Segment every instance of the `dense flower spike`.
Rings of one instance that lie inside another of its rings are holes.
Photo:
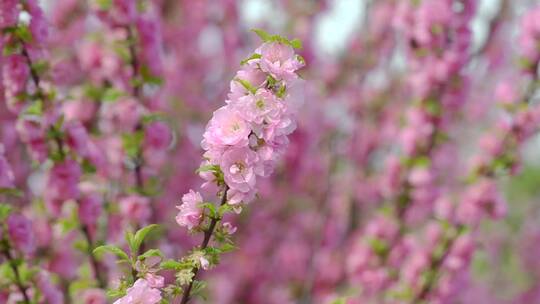
[[[288,143],[287,137],[296,127],[294,116],[295,111],[290,90],[296,83],[298,77],[296,73],[304,64],[295,53],[291,45],[277,41],[268,41],[255,51],[254,56],[245,62],[245,66],[231,82],[231,92],[225,106],[215,111],[207,126],[202,143],[206,160],[200,171],[211,171],[215,175],[223,174],[223,181],[211,177],[218,187],[223,182],[227,187],[227,203],[233,205],[251,202],[255,197],[257,190],[256,186],[257,176],[265,177],[269,175],[276,162],[283,153]],[[191,229],[198,224],[200,214],[197,209],[202,202],[201,195],[190,190],[184,197],[177,220],[179,224]]]

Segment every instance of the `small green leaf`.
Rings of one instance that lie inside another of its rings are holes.
[[[138,257],[139,260],[142,260],[151,257],[157,257],[155,256],[161,257],[163,258],[164,256],[162,252],[158,249],[150,249]]]
[[[152,113],[145,115],[142,117],[142,121],[145,125],[146,124],[157,121],[164,121],[166,116],[165,113],[156,112],[152,112]]]
[[[144,133],[141,131],[135,131],[137,132],[123,134],[122,136],[123,146],[125,153],[131,158],[135,158],[138,156],[142,143],[144,139]]]
[[[23,192],[15,188],[0,188],[0,195],[6,195],[14,197],[21,197],[23,196]]]
[[[203,208],[208,209],[210,217],[213,218],[217,218],[218,216],[218,212],[215,205],[211,203],[205,202],[207,203],[202,203],[200,206]]]
[[[241,65],[244,65],[251,60],[256,59],[260,59],[262,57],[261,54],[253,53],[255,54],[253,54],[249,57],[245,59],[240,62]]]
[[[25,109],[24,114],[29,115],[41,116],[43,113],[43,104],[41,100],[36,100],[36,101],[32,103]]]
[[[21,46],[17,43],[9,43],[9,42],[5,44],[3,50],[3,56],[8,56],[16,54],[19,54],[21,50]]]
[[[196,173],[204,172],[208,172],[210,171],[214,172],[218,168],[220,167],[217,165],[202,165],[204,166],[200,166],[196,171]]]
[[[81,168],[82,168],[84,173],[91,174],[96,172],[96,168],[89,160],[85,159],[84,159],[81,164]]]
[[[98,256],[104,253],[105,252],[109,252],[114,254],[119,258],[123,260],[129,260],[129,258],[127,254],[120,248],[116,246],[112,245],[105,245],[97,247],[93,250],[93,254]]]
[[[139,249],[144,240],[148,234],[160,226],[156,224],[152,224],[139,229],[135,234],[133,240],[131,249],[133,253],[137,253]]]
[[[16,30],[15,31],[15,35],[24,42],[26,42],[27,43],[32,41],[32,34],[28,27],[29,26],[18,26]]]
[[[49,64],[47,61],[41,60],[40,61],[34,62],[32,65],[32,69],[39,75],[41,75],[49,69]]]
[[[163,261],[160,265],[160,267],[164,269],[171,269],[178,270],[183,268],[184,264],[180,262],[173,260],[169,259],[171,260]]]
[[[2,221],[7,218],[12,211],[12,207],[10,205],[3,203],[1,203],[0,206],[0,220],[2,220]]]
[[[236,81],[242,85],[246,90],[253,94],[255,94],[257,90],[249,81],[238,78],[235,78],[235,82]]]
[[[301,40],[300,40],[296,38],[292,40],[291,39],[290,43],[293,48],[298,49],[302,49],[302,44]]]
[[[257,29],[255,28],[250,31],[252,31],[258,35],[260,39],[264,42],[269,41],[271,39],[271,35],[265,31],[261,29]]]
[[[238,248],[237,247],[230,243],[226,243],[222,245],[220,249],[223,253],[229,252],[234,250]]]
[[[149,84],[156,85],[158,86],[163,84],[164,80],[160,77],[153,75],[152,74],[149,68],[145,65],[143,65],[140,70],[141,75],[143,82]]]
[[[276,94],[279,98],[283,98],[285,96],[286,92],[286,86],[283,84],[279,89]]]
[[[101,10],[107,10],[111,8],[112,6],[112,0],[96,0],[96,4],[98,5]]]
[[[108,88],[103,92],[102,101],[105,102],[114,102],[118,100],[118,98],[119,98],[125,95],[126,94],[122,91],[111,87],[109,88]]]
[[[218,212],[219,216],[221,217],[225,214],[234,210],[234,208],[233,206],[228,204],[224,204],[219,207]]]
[[[339,298],[335,300],[331,303],[334,304],[346,304],[346,299],[344,298]]]

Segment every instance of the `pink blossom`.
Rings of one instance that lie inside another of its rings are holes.
[[[27,218],[21,215],[17,214],[11,214],[7,220],[7,231],[12,245],[17,249],[26,254],[30,254],[34,251],[35,247],[35,243],[34,236],[31,223]]]
[[[32,34],[32,38],[33,38],[32,42],[37,44],[41,44],[45,43],[48,36],[48,25],[43,12],[36,0],[27,0],[28,7],[28,11],[31,16],[30,25],[30,30]]]
[[[234,107],[243,118],[247,121],[259,125],[264,123],[269,124],[273,124],[279,121],[283,106],[271,92],[265,89],[259,89],[255,95],[247,95],[240,98],[235,102],[233,103]]]
[[[517,87],[516,89],[516,84],[509,81],[505,81],[498,84],[495,90],[495,98],[500,102],[504,104],[512,104],[518,101],[519,96],[519,92]]]
[[[64,300],[63,293],[51,282],[50,275],[43,271],[37,275],[36,284],[42,295],[44,299],[44,303],[51,304],[63,304]]]
[[[209,269],[209,261],[203,256],[199,258],[200,266],[202,269],[207,270]]]
[[[18,113],[22,110],[26,99],[24,95],[27,83],[30,73],[26,60],[22,55],[11,55],[4,58],[1,66],[2,70],[2,77],[5,97],[7,101],[8,108],[13,112]]]
[[[79,198],[79,190],[78,185],[82,173],[79,164],[74,160],[69,159],[59,163],[55,164],[49,173],[47,181],[47,186],[45,190],[45,195],[46,201],[54,213],[59,212],[62,203],[67,200]]]
[[[66,135],[66,144],[74,151],[80,156],[85,157],[88,155],[88,149],[89,137],[85,127],[80,122],[76,121],[69,121],[71,122],[66,122],[64,126]]]
[[[145,132],[144,143],[145,147],[154,150],[163,150],[167,148],[171,142],[172,138],[170,127],[165,123],[160,121],[156,121],[149,124],[145,127]]]
[[[221,160],[220,166],[224,174],[225,181],[231,189],[246,193],[254,189],[256,181],[256,167],[258,158],[256,153],[248,148],[243,147],[241,148],[231,148],[224,153]]]
[[[13,188],[14,175],[12,170],[8,162],[1,151],[2,147],[0,144],[0,189],[3,188]]]
[[[120,209],[122,214],[129,220],[136,222],[143,223],[149,220],[151,215],[150,202],[149,198],[143,196],[137,195],[130,195],[124,197],[119,200]]]
[[[149,68],[151,75],[156,76],[161,76],[163,72],[162,62],[160,61],[161,49],[161,34],[159,20],[153,16],[144,16],[137,19],[136,23],[141,49],[141,56],[145,65]]]
[[[48,153],[47,141],[45,136],[45,132],[41,124],[35,121],[25,119],[21,120],[17,123],[16,129],[22,141],[27,144],[31,154],[33,158],[39,161],[44,161],[47,159]]]
[[[76,100],[70,101],[63,103],[63,111],[66,121],[78,120],[83,123],[87,123],[94,117],[96,110],[96,103],[92,101],[83,99]]]
[[[294,50],[291,46],[282,43],[274,42],[269,42],[262,45],[256,52],[261,54],[260,65],[262,70],[268,73],[278,80],[290,81],[297,78],[296,71],[304,65],[295,57]]]
[[[83,304],[106,304],[107,302],[107,298],[105,293],[103,290],[95,288],[91,288],[83,291],[81,296],[82,298]]]
[[[182,204],[176,207],[180,210],[176,218],[177,223],[181,226],[185,226],[190,230],[199,225],[200,221],[202,217],[202,211],[199,205],[203,203],[203,199],[200,193],[191,190],[182,197]]]
[[[250,93],[238,80],[242,80],[246,81],[254,87],[257,88],[263,84],[266,79],[266,74],[259,69],[255,64],[248,64],[242,69],[238,71],[234,79],[230,83],[230,92],[228,95],[229,100],[232,101],[239,99],[239,98],[250,94]]]
[[[99,194],[92,193],[84,196],[80,200],[79,204],[78,213],[79,219],[84,225],[91,226],[95,225],[102,212],[102,200]]]
[[[136,303],[141,304],[155,304],[159,302],[162,298],[161,293],[158,289],[152,288],[145,279],[138,279],[133,286],[127,289],[127,294],[123,297],[115,301],[114,304],[132,304]]]
[[[4,29],[4,28],[13,26],[17,23],[20,11],[18,6],[19,2],[18,0],[3,0],[0,4],[0,29]]]
[[[164,277],[155,274],[149,273],[148,272],[145,276],[145,280],[147,281],[149,286],[153,288],[162,288],[164,285]]]
[[[136,127],[145,111],[145,110],[136,99],[125,97],[118,100],[112,103],[106,103],[102,108],[103,117],[102,126],[104,130],[108,132],[119,131],[132,132]]]
[[[213,112],[214,114],[208,125],[204,135],[204,139],[202,145],[205,150],[216,148],[223,148],[226,146],[246,146],[248,143],[248,136],[251,131],[246,121],[230,106],[225,106]]]

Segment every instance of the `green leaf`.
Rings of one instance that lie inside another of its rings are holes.
[[[290,46],[296,49],[300,49],[302,48],[302,44],[300,40],[296,39],[290,40],[282,36],[278,35],[271,35],[265,31],[261,29],[252,29],[252,31],[256,33],[263,42],[276,42],[289,45]]]
[[[331,303],[334,304],[346,304],[346,299],[344,298],[339,298],[335,300]]]
[[[276,94],[279,98],[283,98],[285,96],[286,92],[286,86],[283,84],[279,89]]]
[[[29,26],[18,26],[16,30],[15,31],[15,35],[24,42],[26,42],[27,43],[32,41],[32,34],[28,27]]]
[[[136,158],[139,154],[140,149],[143,141],[144,139],[144,133],[141,131],[135,131],[137,132],[123,134],[122,136],[123,146],[125,153],[131,158]]]
[[[43,113],[43,104],[41,100],[37,100],[31,104],[25,109],[24,114],[29,115],[41,116]]]
[[[150,249],[138,257],[139,260],[148,259],[146,258],[152,257],[156,257],[156,256],[164,258],[164,254],[158,249]]]
[[[12,209],[10,205],[3,203],[1,204],[0,205],[0,220],[2,220],[2,221],[7,218],[12,211]]]
[[[125,95],[126,94],[122,91],[111,87],[109,88],[108,88],[103,92],[102,101],[105,102],[114,102],[118,100],[118,98],[119,98]]]
[[[6,195],[14,197],[21,197],[23,196],[23,192],[15,188],[0,188],[0,195]]]
[[[268,33],[265,31],[261,29],[257,29],[255,28],[250,31],[252,31],[257,34],[262,41],[265,42],[270,40],[272,36]]]
[[[149,84],[156,85],[158,86],[163,84],[164,80],[160,77],[153,75],[152,74],[149,68],[145,65],[143,65],[140,70],[143,82]]]
[[[223,244],[220,248],[220,250],[224,253],[232,251],[236,249],[237,249],[237,247],[230,243],[227,243]]]
[[[82,168],[84,173],[91,174],[96,172],[96,168],[89,160],[85,159],[84,159],[81,164],[81,168]]]
[[[7,56],[5,57],[15,54],[19,54],[21,50],[21,46],[17,43],[11,43],[7,42],[3,48],[3,56]]]
[[[240,62],[241,65],[244,65],[251,60],[256,59],[260,59],[262,57],[261,54],[253,53],[255,54],[253,54],[249,57],[245,59]]]
[[[152,112],[152,113],[145,115],[142,117],[142,121],[145,125],[146,124],[157,121],[165,121],[165,113],[156,112]]]
[[[163,261],[160,265],[160,267],[164,269],[172,269],[177,270],[182,269],[185,264],[174,260],[169,259],[171,260]]]
[[[200,206],[203,208],[208,209],[210,217],[213,218],[217,218],[218,216],[218,212],[215,205],[211,203],[208,202],[200,204]]]
[[[293,48],[298,49],[302,49],[302,44],[301,40],[300,40],[296,38],[292,40],[291,39],[290,43]]]
[[[219,216],[221,217],[226,213],[230,212],[234,210],[234,208],[233,206],[228,204],[224,204],[219,207],[218,212]]]
[[[33,63],[32,65],[32,69],[39,75],[41,75],[49,69],[49,64],[48,62],[43,60],[39,60],[39,61]]]
[[[202,298],[204,300],[206,300],[206,298],[204,295],[204,289],[205,289],[207,285],[206,282],[202,281],[194,280],[193,283],[192,292],[191,292],[193,296],[198,296]]]
[[[15,275],[12,268],[8,262],[1,264],[0,265],[0,278],[5,279],[8,281],[12,281],[15,279]]]
[[[202,165],[204,166],[200,166],[196,171],[196,173],[205,172],[215,172],[219,170],[221,170],[220,169],[219,165]]]
[[[96,0],[96,4],[98,5],[101,10],[107,10],[111,8],[112,6],[112,0]]]
[[[236,81],[242,85],[246,90],[253,94],[255,94],[257,90],[249,81],[238,78],[235,78],[235,82]]]
[[[114,254],[119,258],[123,260],[129,260],[129,256],[120,248],[116,246],[112,245],[103,245],[94,249],[93,252],[94,255],[98,256],[104,253],[105,252],[109,252]]]
[[[134,234],[130,231],[126,231],[125,235],[125,239],[128,244],[128,246],[131,248],[129,249],[133,248],[134,244]]]
[[[137,253],[139,249],[144,240],[149,233],[153,231],[159,227],[160,226],[156,224],[152,224],[139,229],[135,234],[133,240],[131,249],[133,253]]]

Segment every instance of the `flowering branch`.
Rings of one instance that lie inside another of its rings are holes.
[[[199,247],[201,250],[205,250],[207,248],[217,223],[222,219],[218,217],[212,217],[211,221],[208,227],[204,232],[204,237],[202,242]],[[196,278],[200,268],[195,267],[191,269],[193,274],[192,280],[183,290],[182,299],[180,303],[185,304],[189,301],[192,287],[193,287],[193,283]],[[223,192],[220,204],[221,207],[227,203],[227,193],[229,189],[226,184],[222,192]]]
[[[23,296],[25,304],[30,304],[30,298],[27,293],[27,287],[23,285],[19,271],[16,262],[11,255],[9,248],[7,244],[3,244],[2,247],[2,252],[11,268],[15,276],[15,283],[20,292]]]

